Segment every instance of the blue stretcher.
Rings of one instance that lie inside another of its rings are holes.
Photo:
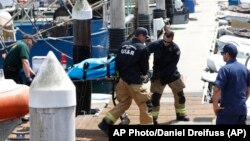
[[[115,74],[115,57],[113,56],[107,56],[109,57],[96,58],[92,58],[86,59],[81,62],[77,64],[75,64],[71,67],[68,68],[68,72],[67,73],[70,78],[74,80],[76,79],[79,80],[91,80],[104,78],[112,76],[116,75]]]

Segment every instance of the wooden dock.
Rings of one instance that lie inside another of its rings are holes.
[[[191,125],[211,125],[213,120],[215,117],[213,111],[212,104],[207,103],[201,104],[202,93],[186,93],[186,112],[188,116],[192,119],[188,122],[177,122],[175,119],[175,113],[174,108],[173,97],[172,93],[164,93],[161,102],[161,108],[159,118],[159,125],[170,125],[174,124]],[[93,104],[93,108],[99,108],[101,109],[99,113],[94,115],[80,115],[76,117],[76,141],[108,141],[108,137],[98,128],[98,124],[109,110],[114,106],[110,99],[108,106],[104,109],[105,103],[99,104]],[[139,124],[139,115],[138,108],[134,102],[127,112],[130,119],[130,124]],[[22,124],[16,128],[16,131],[29,131],[29,123],[24,123],[26,124]],[[15,134],[11,134],[9,138],[15,138]],[[119,124],[121,120],[119,120],[114,124]],[[29,134],[25,138],[29,139]]]
[[[212,104],[207,103],[203,104],[201,104],[202,93],[186,93],[186,109],[187,115],[191,118],[190,122],[178,122],[174,119],[176,118],[174,108],[173,97],[172,93],[166,93],[168,94],[164,94],[161,100],[161,108],[159,118],[159,124],[162,125],[180,124],[187,125],[191,125],[195,124],[198,125],[202,125],[206,124],[207,125],[211,125],[213,120],[215,118],[212,107]],[[100,122],[107,112],[109,110],[113,107],[112,101],[111,103],[110,101],[107,108],[102,109],[102,111],[98,114],[100,115],[94,115],[78,116],[76,119],[76,140],[79,141],[106,141],[109,139],[108,138],[103,132],[99,130],[97,126],[99,122]],[[139,115],[138,108],[135,103],[133,103],[127,112],[128,115],[130,119],[130,124],[139,124]],[[119,120],[114,124],[119,124],[121,120]]]

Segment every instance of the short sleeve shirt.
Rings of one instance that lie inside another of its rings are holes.
[[[22,67],[22,59],[29,59],[30,50],[26,42],[22,40],[23,41],[20,41],[15,45],[11,48],[4,62],[4,66],[7,67],[7,66],[17,68],[19,71]]]
[[[236,59],[231,59],[231,60],[227,62],[227,64],[220,69],[217,76],[215,83],[215,85],[221,88],[221,97],[220,106],[224,108],[223,113],[228,115],[233,114],[242,115],[246,115],[247,111],[246,106],[246,94],[247,88],[250,84],[250,73],[248,69],[242,64],[236,61]]]

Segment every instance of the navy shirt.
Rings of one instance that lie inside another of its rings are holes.
[[[161,78],[161,83],[164,84],[170,83],[180,78],[180,74],[177,67],[177,64],[179,60],[180,56],[180,50],[178,46],[178,45],[173,42],[170,45],[166,46],[164,45],[163,40],[163,39],[150,43],[147,48],[149,53],[154,53],[153,72],[152,80]]]
[[[237,61],[236,59],[232,59],[227,62],[225,66],[221,67],[219,71],[216,79],[215,84],[217,86],[221,89],[221,96],[220,107],[224,107],[224,108],[221,112],[225,115],[246,115],[247,113],[246,100],[246,94],[247,88],[250,84],[250,73],[248,69],[242,64],[238,62]]]
[[[145,46],[142,42],[135,38],[134,38],[131,40],[123,42],[121,46],[118,50],[116,58],[116,69],[119,73],[120,77],[126,82],[129,84],[142,84],[142,80],[141,75],[146,75],[148,71],[149,67],[148,59],[149,59],[146,47]]]

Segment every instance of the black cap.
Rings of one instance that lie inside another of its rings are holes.
[[[230,54],[237,54],[238,52],[237,48],[234,44],[230,43],[226,44],[223,48],[223,49],[221,53],[226,53],[226,52]]]
[[[138,27],[135,31],[134,34],[135,36],[139,36],[141,34],[147,38],[151,37],[148,35],[148,30],[146,28],[142,27]]]
[[[23,37],[23,39],[32,39],[33,44],[35,44],[37,42],[35,38],[31,35],[27,34],[24,34]]]

